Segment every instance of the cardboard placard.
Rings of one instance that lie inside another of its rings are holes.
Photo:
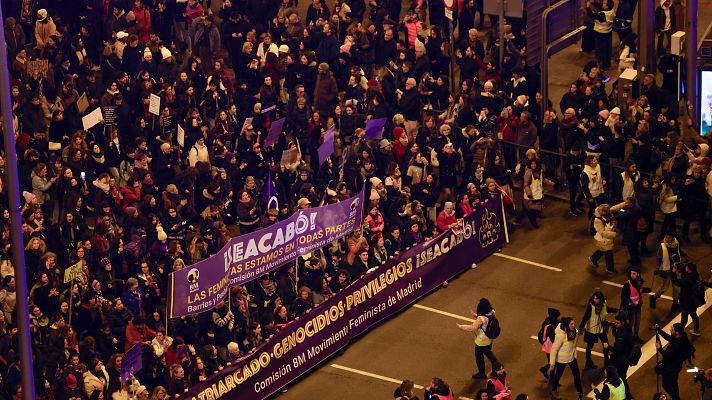
[[[103,121],[102,111],[100,107],[98,107],[90,113],[82,117],[83,130],[88,130],[99,123]]]
[[[160,106],[161,100],[160,96],[154,95],[156,94],[151,94],[150,96],[149,111],[151,114],[158,116],[160,113]]]
[[[46,59],[42,60],[26,61],[26,71],[28,75],[32,76],[34,72],[38,72],[40,76],[41,75],[46,75],[48,71],[49,67],[48,60]]]

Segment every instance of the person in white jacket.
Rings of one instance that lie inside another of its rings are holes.
[[[205,139],[203,136],[199,136],[195,144],[190,148],[188,158],[190,167],[194,167],[199,162],[209,163],[209,153],[208,148],[205,144]]]
[[[84,386],[88,398],[96,391],[102,392],[106,390],[108,384],[109,378],[108,372],[106,371],[105,367],[101,361],[97,359],[90,362],[86,372],[83,373]]]
[[[583,399],[583,392],[579,368],[576,359],[576,340],[578,335],[574,319],[570,317],[562,318],[561,325],[555,329],[555,339],[551,349],[549,367],[548,373],[550,378],[551,394],[553,399],[560,399],[558,394],[559,382],[564,370],[568,366],[571,370],[573,375],[575,387],[577,391],[579,400]]]
[[[171,337],[166,335],[164,329],[158,329],[156,332],[156,336],[152,339],[151,344],[155,356],[160,359],[164,363],[163,357],[167,349],[172,345],[173,341]]]

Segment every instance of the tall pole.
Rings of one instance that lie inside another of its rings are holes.
[[[655,63],[656,45],[654,28],[655,20],[655,0],[640,0],[638,14],[639,45],[639,68],[646,73],[655,73]]]
[[[499,0],[499,41],[500,45],[499,48],[499,62],[500,70],[504,69],[503,68],[503,63],[505,51],[505,34],[504,30],[505,24],[505,16],[506,0]]]
[[[18,159],[16,150],[10,92],[8,58],[4,29],[0,29],[0,110],[3,117],[3,141],[7,162],[7,180],[11,225],[12,256],[17,295],[16,311],[19,336],[19,348],[21,367],[21,381],[24,400],[34,400],[35,396],[32,357],[32,344],[29,323],[28,294],[25,270],[24,250],[21,214]],[[4,21],[1,8],[0,10],[0,21]]]
[[[698,127],[699,106],[697,52],[698,42],[697,33],[698,35],[698,18],[697,14],[698,8],[698,0],[686,0],[685,52],[686,64],[686,84],[685,91],[687,100],[689,116],[692,120],[694,125]]]

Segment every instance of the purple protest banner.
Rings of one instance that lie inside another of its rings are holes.
[[[446,281],[470,268],[471,264],[482,260],[506,243],[506,229],[501,198],[497,197],[490,200],[464,219],[461,233],[456,234],[449,230],[424,243],[410,248],[397,257],[376,268],[333,297],[289,324],[254,352],[202,382],[197,383],[178,399],[184,400],[252,399],[257,400],[265,399],[302,375],[307,373],[378,323],[402,310]]]
[[[316,208],[300,210],[286,219],[267,228],[233,238],[220,250],[214,255],[207,259],[170,274],[169,313],[171,318],[195,314],[210,310],[222,300],[230,287],[244,284],[276,269],[302,255],[325,246],[353,231],[361,222],[363,206],[363,189],[360,194],[338,203]]]
[[[269,132],[266,138],[264,143],[264,147],[268,147],[277,143],[281,134],[282,130],[285,121],[285,117],[272,122]]]
[[[142,342],[139,341],[125,353],[122,360],[121,367],[120,379],[122,384],[129,381],[134,374],[141,370],[142,366]]]
[[[376,119],[372,119],[367,121],[365,127],[365,132],[364,139],[368,140],[381,139],[383,135],[384,128],[387,122],[387,118],[380,118]]]
[[[334,145],[335,131],[334,126],[325,132],[324,137],[324,141],[322,145],[318,149],[319,164],[321,167],[328,157],[329,158],[334,152]]]

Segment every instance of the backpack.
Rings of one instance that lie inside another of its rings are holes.
[[[630,366],[634,366],[638,364],[642,356],[641,346],[639,345],[634,345],[632,348],[630,353],[628,357],[628,365]]]
[[[597,232],[595,226],[595,219],[599,218],[594,216],[589,220],[588,232],[591,236],[595,236]]]
[[[705,283],[701,280],[697,282],[693,288],[693,293],[692,295],[693,303],[696,308],[700,307],[706,303],[705,294]]]
[[[484,331],[485,335],[490,339],[496,339],[500,335],[501,331],[500,325],[496,317],[492,316],[488,317],[488,321],[487,325]]]

